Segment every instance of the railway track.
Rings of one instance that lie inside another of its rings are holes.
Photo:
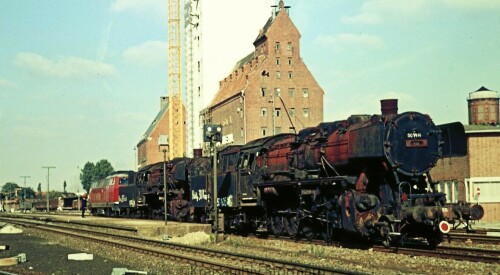
[[[451,259],[463,261],[479,262],[488,263],[492,263],[496,264],[500,263],[500,251],[496,250],[490,250],[475,248],[470,248],[450,246],[438,246],[435,250],[431,250],[411,248],[398,247],[392,248],[388,248],[381,246],[375,246],[372,248],[376,251],[401,254],[413,256],[421,256],[436,257],[446,259]]]
[[[47,224],[40,221],[12,219],[0,218],[0,220],[11,223],[46,231],[51,233],[60,234],[76,238],[80,238],[97,243],[120,248],[170,260],[176,262],[184,263],[197,266],[203,269],[226,273],[249,274],[269,274],[275,272],[277,269],[284,273],[301,274],[361,274],[356,272],[328,267],[316,266],[294,262],[235,253],[221,251],[205,248],[146,239],[130,236],[119,235],[80,228],[72,228],[60,225]]]
[[[484,244],[499,245],[500,243],[500,237],[498,236],[492,236],[486,235],[486,233],[482,234],[460,233],[450,233],[447,238],[446,236],[444,241],[453,242],[458,242],[476,244],[481,243],[479,244]]]
[[[496,249],[489,249],[465,247],[451,246],[442,245],[437,247],[434,251],[420,245],[414,246],[417,248],[407,247],[389,247],[389,248],[379,245],[368,246],[364,244],[356,245],[348,244],[348,246],[340,242],[336,243],[331,244],[348,248],[357,249],[373,249],[373,251],[400,254],[414,256],[425,256],[437,258],[458,260],[463,261],[491,263],[500,264],[500,250]],[[303,240],[293,240],[289,239],[290,241],[320,245],[326,245],[324,241],[314,240],[309,241]],[[489,236],[496,245],[500,239],[500,238],[492,236]],[[469,236],[469,240],[472,237],[476,244],[480,236],[479,235],[477,240],[476,238]],[[484,238],[485,241],[490,238]],[[285,240],[284,238],[277,238]],[[481,235],[481,236],[486,237],[485,235]]]
[[[190,255],[195,255],[202,261],[201,255],[209,255],[204,258],[211,259],[224,258],[233,259],[239,263],[233,271],[241,271],[242,263],[246,266],[251,266],[263,271],[278,267],[283,268],[290,271],[305,270],[309,269],[321,274],[326,273],[352,273],[347,271],[309,266],[293,266],[298,264],[281,261],[270,262],[272,259],[265,259],[268,262],[263,262],[264,259],[248,255],[243,255],[217,251],[212,249],[201,250],[197,247],[176,244],[165,242],[144,239],[133,236],[127,236],[101,232],[93,230],[85,230],[78,227],[78,238],[82,232],[88,236],[100,236],[98,238],[119,240],[117,245],[124,243],[131,243],[130,249],[140,252],[145,247],[151,247],[156,249],[181,252],[184,251],[194,251]],[[436,250],[431,250],[419,248],[412,248],[400,247],[386,248],[382,246],[372,246],[371,248],[375,251],[390,253],[395,253],[413,256],[425,256],[474,262],[495,263],[500,263],[500,251],[476,248],[449,246],[438,246]],[[500,237],[490,236],[486,236],[486,234],[462,234],[454,233],[449,235],[448,240],[462,242],[470,240],[473,243],[478,243],[499,244]],[[57,228],[60,230],[73,230],[67,226],[63,226],[64,222],[41,219],[36,220],[28,219],[24,226],[35,226],[40,229],[49,230]],[[156,250],[152,251],[145,250],[142,253],[152,254],[157,256],[193,264],[197,260],[189,257],[183,259],[175,259],[173,255]],[[326,243],[318,241],[294,240],[288,239],[289,241],[319,245]],[[13,218],[2,218],[0,219],[13,223],[21,224],[19,217]],[[121,230],[121,228],[107,226],[97,225],[101,230],[106,229]],[[213,269],[229,271],[228,266],[214,266],[209,267]],[[47,225],[47,222],[59,222],[63,225]],[[209,263],[201,261],[199,266],[210,266]],[[106,244],[105,241],[94,240],[94,241]],[[366,249],[369,248],[365,246],[360,249]],[[285,238],[278,238],[282,240],[288,240]],[[248,260],[241,260],[246,257]],[[111,246],[116,244],[109,243]]]

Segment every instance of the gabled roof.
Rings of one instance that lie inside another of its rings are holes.
[[[259,33],[255,40],[254,39],[253,45],[255,46],[260,43],[264,39],[266,35],[268,30],[272,24],[274,20],[273,16],[272,18],[271,16],[267,21],[263,28]]]
[[[234,67],[233,66],[233,71],[235,71],[241,68],[245,64],[249,62],[253,59],[254,59],[254,51],[252,51],[252,52],[237,62],[236,63]]]
[[[162,108],[158,113],[155,118],[146,131],[141,138],[139,142],[140,143],[148,138],[156,127],[159,122],[163,116],[164,116],[167,111],[169,106],[169,102],[167,101]]]

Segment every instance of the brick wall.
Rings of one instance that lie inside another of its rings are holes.
[[[432,180],[441,182],[442,181],[455,180],[464,181],[465,178],[469,178],[468,155],[463,157],[454,157],[441,159],[437,162],[435,167],[432,168],[430,172],[431,174]]]
[[[498,203],[480,203],[482,202],[478,203],[483,207],[484,211],[484,217],[479,221],[490,222],[496,222],[500,221],[500,204]]]
[[[164,116],[159,117],[157,123],[156,121],[154,127],[150,133],[145,133],[149,135],[143,139],[137,146],[137,164],[139,168],[152,164],[163,161],[164,157],[162,151],[165,147],[159,148],[158,139],[160,135],[169,135],[169,119],[168,108],[163,115]],[[183,126],[183,131],[186,131],[185,122]],[[169,155],[167,151],[166,156],[167,160],[169,159]],[[185,108],[183,105],[183,109],[185,113]]]
[[[468,139],[468,149],[470,161],[470,177],[487,177],[500,176],[500,132],[495,135],[489,134],[478,134],[470,135]]]
[[[247,56],[245,61],[229,75],[220,82],[220,87],[211,105],[204,113],[203,123],[223,124],[223,135],[232,135],[235,144],[241,144],[265,136],[281,133],[293,132],[292,126],[298,131],[304,128],[318,125],[323,119],[323,99],[324,93],[310,72],[300,56],[300,34],[286,12],[279,12],[266,34],[266,40],[257,44],[253,55]],[[290,113],[289,119],[286,110]],[[278,97],[282,98],[283,102]]]

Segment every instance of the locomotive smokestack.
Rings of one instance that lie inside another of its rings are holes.
[[[202,149],[193,149],[193,152],[194,158],[198,158],[202,157]]]
[[[398,100],[396,99],[385,99],[380,101],[381,103],[381,111],[383,116],[392,115],[397,115],[398,111]]]

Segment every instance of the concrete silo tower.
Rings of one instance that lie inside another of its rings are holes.
[[[476,91],[469,93],[468,101],[469,119],[469,125],[490,125],[494,126],[499,125],[499,97],[497,91],[491,91],[483,86]]]

